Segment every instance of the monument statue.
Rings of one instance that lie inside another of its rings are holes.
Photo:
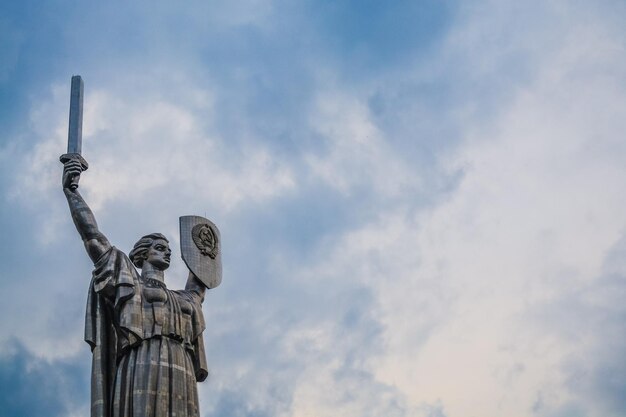
[[[197,383],[207,378],[207,367],[202,333],[205,328],[202,306],[206,289],[216,287],[221,281],[220,233],[213,223],[199,216],[185,216],[180,218],[181,234],[181,251],[185,262],[190,270],[185,290],[169,290],[165,283],[165,271],[170,265],[171,250],[167,238],[159,233],[147,234],[137,241],[128,256],[112,245],[98,227],[94,215],[78,191],[80,175],[89,166],[81,155],[82,135],[82,106],[83,84],[80,76],[73,76],[72,83],[68,152],[60,157],[64,165],[62,184],[74,223],[82,239],[88,255],[95,264],[88,294],[85,327],[85,339],[92,349],[91,417],[199,417]]]

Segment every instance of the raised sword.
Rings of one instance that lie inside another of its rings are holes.
[[[80,75],[74,75],[71,79],[70,109],[69,114],[68,140],[67,153],[60,156],[60,160],[63,164],[71,160],[78,160],[81,164],[82,171],[88,170],[88,162],[81,156],[82,146],[82,131],[83,109],[83,98],[84,84]],[[78,181],[73,179],[70,188],[74,191],[78,186]]]

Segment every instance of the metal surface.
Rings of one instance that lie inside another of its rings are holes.
[[[60,156],[60,161],[64,164],[73,160],[78,161],[82,172],[88,169],[88,162],[81,156],[82,146],[82,132],[83,100],[84,84],[80,75],[72,76],[71,83],[70,106],[69,118],[68,137],[68,142],[67,153]],[[70,188],[75,191],[78,187],[78,175],[71,180]]]
[[[221,246],[221,238],[218,228],[209,220],[200,216],[180,216],[180,241],[182,257],[187,266],[200,281],[209,289],[217,287],[221,283],[222,277]]]
[[[82,131],[83,109],[83,98],[84,84],[80,75],[76,75],[72,77],[71,82],[70,110],[69,115],[68,143],[67,152],[69,154],[82,154]]]

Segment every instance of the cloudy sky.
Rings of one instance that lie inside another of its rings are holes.
[[[171,238],[175,261],[166,278],[170,289],[183,286],[187,273],[178,248],[178,216],[189,214],[205,215],[219,225],[223,241],[224,283],[207,294],[204,306],[210,378],[199,386],[203,417],[626,417],[626,4],[622,1],[476,1],[266,0],[98,2],[11,0],[0,3],[0,294],[0,416],[88,416],[90,351],[82,339],[84,310],[92,266],[71,221],[61,189],[59,155],[66,151],[70,76],[80,73],[85,83],[83,154],[90,164],[80,187],[109,240],[126,253],[140,236],[158,230]]]

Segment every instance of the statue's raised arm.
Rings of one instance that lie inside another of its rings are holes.
[[[107,238],[99,231],[97,223],[93,213],[78,191],[78,182],[83,169],[81,160],[77,158],[73,158],[66,161],[64,165],[62,184],[64,193],[67,199],[73,221],[82,239],[88,254],[94,263],[105,253],[112,247]]]

